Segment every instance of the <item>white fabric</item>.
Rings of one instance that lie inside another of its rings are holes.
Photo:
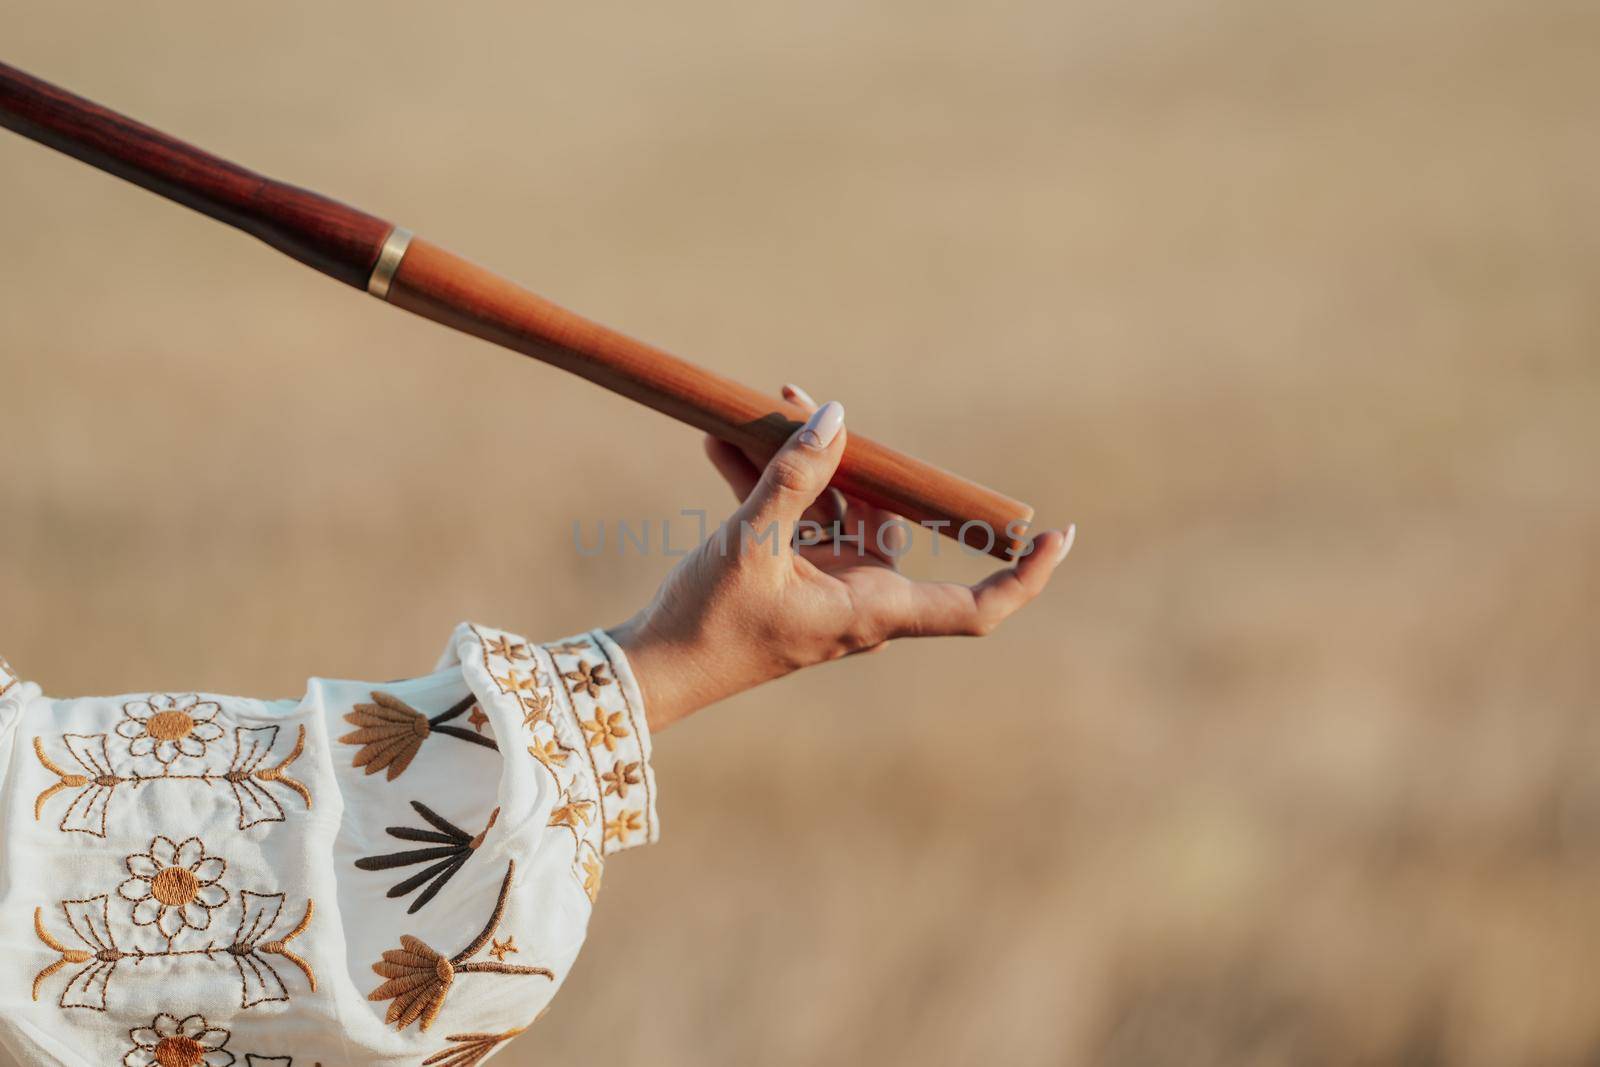
[[[383,685],[313,678],[299,704],[190,693],[52,700],[0,663],[0,1046],[19,1064],[145,1067],[472,1064],[495,1052],[539,1014],[566,976],[583,942],[604,855],[656,838],[655,790],[642,698],[620,649],[599,631],[544,646],[465,624],[453,635],[437,674]]]

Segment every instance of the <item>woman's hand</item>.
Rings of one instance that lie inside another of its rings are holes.
[[[676,565],[649,606],[610,634],[624,650],[643,691],[651,730],[659,730],[707,705],[793,671],[856,653],[881,650],[891,639],[910,636],[985,635],[1041,592],[1071,546],[1074,530],[1048,531],[1033,538],[1030,554],[974,586],[910,580],[898,572],[896,560],[906,540],[905,520],[827,488],[845,448],[842,406],[833,402],[817,408],[801,390],[786,386],[785,397],[815,410],[762,471],[740,449],[707,437],[707,454],[743,502],[720,529]],[[794,548],[792,542],[803,518],[827,527],[841,519],[846,537]]]

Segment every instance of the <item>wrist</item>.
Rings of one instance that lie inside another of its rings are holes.
[[[670,636],[660,632],[643,613],[606,631],[622,650],[643,696],[647,723],[652,733],[656,733],[708,705],[740,691],[744,686],[729,687],[713,665],[708,645],[689,635]]]

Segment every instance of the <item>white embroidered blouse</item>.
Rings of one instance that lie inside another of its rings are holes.
[[[302,702],[275,702],[189,693],[53,700],[0,664],[0,1048],[20,1064],[80,1067],[308,1067],[362,1064],[471,1067],[497,1051],[542,1012],[579,954],[606,855],[656,838],[655,789],[642,698],[620,649],[599,631],[546,645],[463,624],[434,675],[385,685],[313,679]]]

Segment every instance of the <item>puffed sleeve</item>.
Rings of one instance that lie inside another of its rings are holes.
[[[328,709],[356,728],[340,738],[342,811],[336,860],[350,974],[372,973],[361,995],[371,1006],[342,1020],[347,1035],[385,1053],[406,1050],[442,1055],[461,1039],[460,1054],[486,1054],[530,1024],[564,981],[581,949],[608,854],[654,840],[658,832],[648,730],[641,694],[622,651],[600,630],[544,645],[486,627],[463,624],[454,632],[435,675],[333,702]]]
[[[507,764],[501,799],[503,814],[514,819],[544,821],[528,830],[566,830],[574,837],[579,868],[597,889],[599,861],[610,854],[656,840],[659,836],[649,733],[641,693],[622,650],[602,631],[596,630],[541,645],[485,627],[467,625],[459,629],[444,662],[457,661],[470,688],[490,710],[498,736],[511,731],[516,741],[501,746]]]

